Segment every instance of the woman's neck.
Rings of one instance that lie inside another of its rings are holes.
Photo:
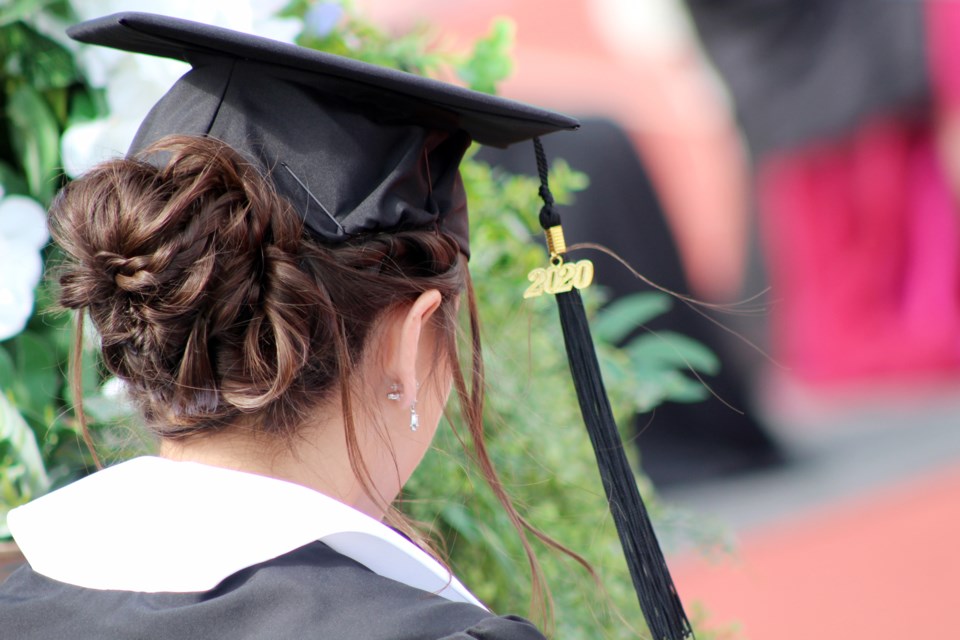
[[[165,440],[161,442],[160,455],[165,458],[181,461],[188,461],[276,478],[311,488],[348,505],[378,520],[383,519],[387,502],[379,503],[368,495],[352,468],[343,433],[342,421],[327,421],[321,426],[304,429],[292,441],[267,440],[268,436],[250,434],[231,429],[216,434],[182,440]]]

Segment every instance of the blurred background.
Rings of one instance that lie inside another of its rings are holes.
[[[702,627],[714,637],[768,640],[949,636],[942,620],[960,601],[955,577],[960,574],[960,437],[960,208],[960,4],[949,0],[567,0],[355,0],[355,9],[390,34],[404,34],[426,23],[437,48],[465,51],[503,15],[513,28],[512,71],[499,93],[581,117],[582,131],[546,138],[547,153],[590,178],[563,213],[569,242],[603,245],[644,277],[592,248],[579,250],[597,263],[597,278],[613,302],[656,287],[674,294],[672,307],[620,342],[644,335],[688,336],[714,353],[720,367],[689,363],[700,395],[678,390],[650,411],[638,410],[628,426],[642,470],[659,494],[661,531],[680,595],[691,609],[704,610]],[[120,151],[159,87],[169,86],[178,69],[141,67],[134,73],[109,52],[79,54],[90,84],[108,87],[83,121],[63,123],[62,163],[68,176],[81,172],[104,150]],[[0,201],[0,264],[7,274],[0,295],[0,342],[18,335],[31,312],[43,243],[43,183],[27,184],[0,165],[7,197]],[[182,15],[289,40],[299,27],[268,17],[287,3],[265,2],[248,13],[175,1],[130,3],[73,0],[82,19],[130,8]],[[6,118],[26,132],[44,111],[10,88],[18,42],[5,40]],[[479,159],[512,172],[535,174],[533,154],[525,149],[481,150]],[[342,15],[333,2],[293,3],[306,6],[315,31],[331,30]],[[0,381],[15,374],[30,344],[21,337],[10,364],[0,359]],[[709,554],[679,521],[686,517],[710,532]],[[18,1],[0,0],[0,25],[15,19]],[[13,150],[45,147],[21,133],[10,138]],[[13,429],[0,420],[0,435],[10,439]],[[57,41],[58,24],[47,24],[48,36]]]
[[[960,570],[960,431],[957,427],[960,404],[960,208],[960,3],[943,1],[825,0],[576,0],[560,3],[515,0],[433,1],[362,0],[364,9],[396,30],[429,20],[445,39],[467,41],[483,33],[496,15],[510,16],[516,24],[513,73],[501,93],[583,117],[582,131],[545,140],[549,151],[591,177],[564,220],[575,241],[605,244],[658,284],[708,304],[678,305],[654,329],[683,331],[708,345],[721,357],[722,371],[706,380],[717,396],[694,404],[667,403],[636,420],[641,462],[665,502],[719,523],[732,537],[732,553],[707,556],[675,547],[671,560],[682,598],[706,606],[710,627],[734,621],[745,639],[893,638],[943,635],[942,615],[960,603],[955,577]],[[647,287],[619,265],[591,255],[598,263],[598,277],[617,297]],[[485,154],[490,161],[533,173],[532,159],[524,150]]]

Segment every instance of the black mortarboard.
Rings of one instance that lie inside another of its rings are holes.
[[[540,217],[552,258],[541,290],[557,297],[566,347],[578,397],[627,562],[647,623],[656,640],[679,640],[690,635],[690,628],[638,491],[606,395],[579,292],[592,276],[592,265],[563,265],[565,249],[560,222],[547,182],[547,164],[538,136],[579,125],[567,116],[422,77],[271,40],[180,19],[141,13],[120,13],[77,25],[67,33],[82,42],[187,61],[193,66],[149,112],[129,151],[135,155],[167,134],[212,135],[244,153],[271,177],[279,192],[295,205],[312,233],[324,242],[337,242],[368,233],[435,227],[455,236],[465,254],[468,250],[466,199],[457,168],[470,141],[501,147],[527,140],[534,140],[544,202]]]
[[[336,242],[369,232],[436,226],[456,237],[464,253],[468,252],[466,200],[458,172],[459,163],[471,140],[500,147],[558,130],[577,128],[578,121],[560,114],[430,79],[256,36],[171,17],[129,12],[111,15],[72,27],[67,33],[78,41],[186,61],[193,66],[150,111],[129,151],[134,155],[168,134],[211,135],[253,158],[272,178],[279,192],[297,206],[311,232],[321,239]]]

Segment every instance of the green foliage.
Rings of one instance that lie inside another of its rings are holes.
[[[37,459],[27,450],[21,451],[18,444],[9,449],[6,455],[30,468],[31,472],[49,477],[51,488],[62,486],[93,470],[94,466],[90,453],[82,442],[82,435],[72,410],[74,399],[66,375],[74,326],[70,314],[51,312],[50,283],[43,283],[38,292],[37,306],[39,310],[24,332],[0,345],[0,387],[11,405],[16,408],[32,431],[41,451],[41,465],[36,469]],[[104,378],[94,349],[89,344],[81,355],[82,380],[85,412],[92,432],[110,459],[125,458],[145,449],[146,442],[127,404],[117,399],[107,399],[103,394]],[[27,446],[30,441],[20,440]]]
[[[78,116],[74,110],[90,112],[96,101],[84,84],[71,52],[41,32],[36,25],[40,22],[60,19],[71,14],[65,2],[20,1],[5,5],[0,11],[0,114],[3,125],[0,130],[0,179],[7,193],[22,193],[47,204],[60,185],[59,174],[60,161],[59,140],[67,124]]]
[[[11,126],[11,142],[21,161],[26,178],[29,192],[45,202],[51,198],[54,188],[52,180],[59,158],[59,133],[55,116],[47,103],[33,87],[23,83],[10,95],[7,107],[7,113]]]
[[[0,27],[18,21],[30,24],[34,24],[51,18],[75,22],[75,16],[68,0],[4,0],[0,5]]]
[[[443,61],[443,56],[428,51],[424,44],[429,30],[424,24],[405,34],[386,34],[358,15],[350,0],[318,2],[310,0],[294,0],[280,15],[297,17],[305,21],[306,27],[297,40],[297,44],[319,50],[413,73],[424,74],[436,71]],[[325,12],[333,28],[320,33],[310,28],[312,13]]]
[[[513,23],[505,19],[498,19],[493,23],[490,35],[476,41],[472,54],[457,67],[458,75],[468,86],[475,90],[495,94],[498,84],[508,78],[512,72],[513,66],[509,52],[512,45],[515,31]]]
[[[6,514],[13,508],[45,493],[51,486],[34,434],[18,410],[7,396],[0,394],[0,538],[9,537],[9,531],[6,526]],[[7,378],[13,371],[13,367],[5,353],[0,351],[0,374]]]
[[[38,25],[72,19],[68,2],[21,0],[0,4],[0,184],[6,194],[25,194],[47,206],[60,184],[60,136],[70,123],[94,117],[104,112],[102,95],[86,86],[70,51],[43,33]],[[72,399],[65,380],[72,323],[66,314],[57,314],[48,282],[38,288],[34,314],[24,332],[0,344],[0,491],[0,539],[7,536],[5,517],[9,509],[88,472],[94,467],[89,453],[80,443],[79,428],[70,410]],[[86,403],[90,406],[91,429],[120,456],[130,452],[119,418],[129,419],[129,412],[116,402],[105,403],[100,391],[102,376],[92,352],[84,353]],[[47,249],[47,264],[55,262],[53,249]],[[96,411],[107,403],[113,412]]]
[[[622,343],[635,331],[638,325],[646,323],[669,310],[672,306],[670,299],[660,293],[646,292],[625,297],[611,303],[599,313],[592,323],[591,328],[594,338],[599,341],[614,344]]]
[[[709,392],[697,376],[701,374],[713,375],[719,371],[720,364],[713,353],[699,343],[675,332],[649,330],[628,341],[629,336],[646,323],[669,309],[672,303],[670,299],[660,292],[647,292],[625,297],[599,311],[593,323],[594,338],[599,342],[609,344],[627,343],[622,348],[605,351],[604,370],[606,383],[622,389],[631,399],[633,408],[640,413],[648,412],[664,401],[693,402],[704,400]]]

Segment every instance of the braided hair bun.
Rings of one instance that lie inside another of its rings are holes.
[[[265,429],[284,430],[301,419],[304,409],[324,398],[358,358],[371,323],[386,309],[429,288],[439,288],[446,299],[455,296],[463,285],[459,252],[453,242],[428,231],[371,238],[343,247],[324,247],[309,237],[293,208],[275,193],[270,182],[227,145],[212,139],[180,136],[165,139],[149,150],[167,159],[162,167],[135,158],[106,162],[64,188],[51,209],[51,233],[68,257],[60,270],[61,304],[70,309],[87,310],[100,335],[103,358],[108,369],[127,383],[149,424],[165,437],[178,437],[230,425],[242,414],[265,414]]]

